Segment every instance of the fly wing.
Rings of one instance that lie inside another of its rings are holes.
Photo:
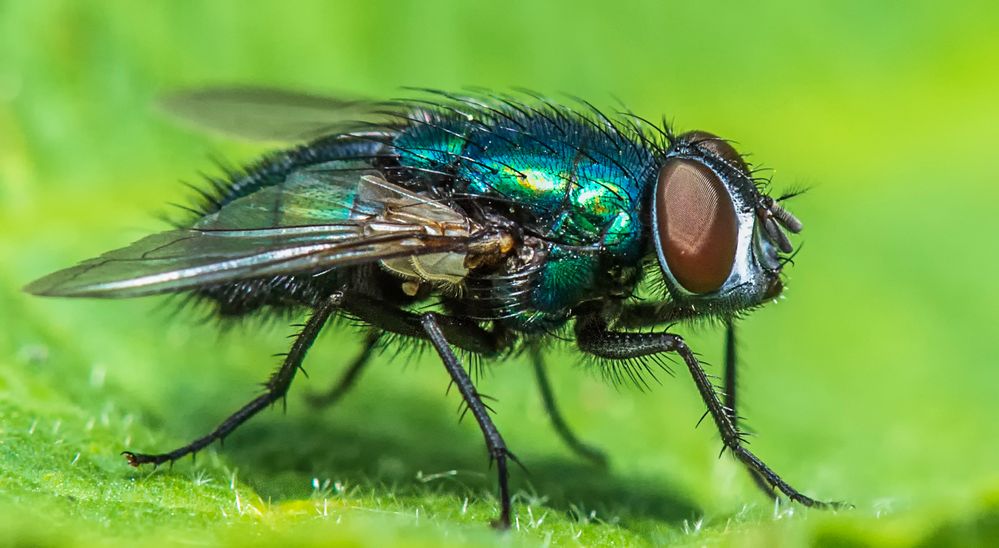
[[[186,90],[169,95],[159,101],[162,109],[180,120],[200,128],[232,137],[258,141],[277,141],[290,142],[308,140],[332,133],[346,133],[372,127],[372,123],[388,117],[378,112],[387,108],[384,104],[358,99],[336,98],[271,88],[251,87],[224,87]]]
[[[39,279],[25,288],[30,293],[53,296],[128,297],[187,290],[198,287],[274,275],[304,275],[321,273],[337,267],[434,254],[455,254],[460,258],[495,236],[483,236],[478,225],[453,208],[388,182],[373,174],[362,175],[318,169],[298,172],[283,184],[272,186],[231,202],[191,227],[154,234],[127,246]]]

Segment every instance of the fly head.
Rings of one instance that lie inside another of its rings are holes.
[[[786,233],[799,233],[802,223],[757,186],[745,161],[729,142],[704,131],[693,131],[677,137],[667,151],[659,171],[651,206],[652,236],[665,284],[672,300],[683,306],[718,313],[731,313],[758,305],[782,292],[781,270],[793,248]]]

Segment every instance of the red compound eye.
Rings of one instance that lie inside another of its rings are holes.
[[[707,293],[719,290],[729,276],[734,266],[738,236],[738,221],[732,200],[722,181],[711,169],[697,161],[685,159],[671,159],[662,167],[658,179],[655,202],[658,239],[662,256],[670,273],[683,288],[693,293]]]

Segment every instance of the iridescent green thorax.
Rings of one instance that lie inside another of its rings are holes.
[[[422,112],[421,119],[403,130],[393,142],[404,166],[454,173],[459,192],[490,198],[509,207],[509,214],[531,232],[549,242],[549,255],[532,298],[532,309],[558,317],[569,306],[606,291],[607,271],[617,265],[635,264],[646,250],[643,207],[656,170],[655,152],[642,145],[637,136],[602,121],[592,120],[568,111],[508,111],[485,110],[466,116],[450,112]]]

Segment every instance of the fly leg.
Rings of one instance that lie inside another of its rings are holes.
[[[327,321],[340,305],[341,296],[338,292],[317,306],[297,337],[279,369],[272,375],[266,384],[266,391],[230,416],[213,431],[189,444],[166,453],[156,454],[144,454],[127,451],[122,453],[133,467],[148,463],[156,465],[175,461],[188,454],[193,454],[217,440],[221,440],[250,418],[286,395],[296,373],[301,366],[306,354]]]
[[[554,428],[565,444],[579,456],[603,468],[607,466],[607,458],[604,452],[589,445],[579,440],[571,430],[558,410],[547,374],[545,365],[541,351],[536,347],[532,347],[530,353],[537,381],[542,397],[545,408]]]
[[[342,307],[347,313],[376,328],[390,333],[427,340],[429,337],[422,323],[424,315],[403,310],[392,304],[376,298],[356,293],[344,293]],[[496,331],[487,331],[474,322],[441,314],[437,314],[437,324],[450,344],[469,352],[483,356],[494,356],[509,346],[511,339]]]
[[[454,384],[477,422],[484,436],[491,460],[496,462],[500,494],[501,512],[499,518],[493,522],[494,527],[506,529],[511,525],[511,499],[508,481],[507,459],[517,460],[508,449],[502,437],[489,416],[487,409],[470,378],[451,348],[439,323],[439,316],[433,312],[420,315],[420,321],[427,337],[439,355]]]
[[[680,336],[668,333],[649,333],[617,332],[609,330],[605,321],[596,314],[577,318],[576,329],[577,344],[582,351],[608,359],[627,359],[667,352],[676,353],[684,362],[721,436],[725,448],[729,449],[738,460],[763,479],[766,483],[792,500],[806,506],[822,508],[839,507],[841,503],[829,503],[816,500],[804,495],[785,481],[761,460],[746,448],[742,433],[738,430],[716,392],[714,386],[691,350]]]
[[[511,518],[511,499],[508,481],[508,459],[516,461],[487,413],[488,409],[467,373],[452,350],[451,345],[478,355],[495,355],[506,349],[512,340],[501,331],[487,331],[474,322],[435,313],[418,314],[404,310],[377,298],[358,293],[344,292],[340,306],[348,314],[380,330],[400,335],[428,340],[436,350],[468,409],[475,418],[484,436],[491,461],[496,461],[500,491],[501,514],[493,524],[499,528],[509,528]]]
[[[692,308],[680,306],[670,302],[632,304],[625,308],[615,324],[623,328],[639,328],[666,323],[681,321],[698,316],[698,312]],[[734,319],[728,319],[726,323],[724,393],[724,403],[733,427],[738,428],[739,419],[736,402],[737,384],[737,351]],[[751,467],[746,467],[757,486],[769,497],[775,497],[774,489],[767,480]]]
[[[323,393],[309,393],[306,398],[313,407],[318,408],[330,406],[338,401],[353,387],[361,372],[369,362],[379,338],[379,332],[370,332],[366,338],[363,349],[333,386]]]
[[[739,417],[736,404],[737,378],[737,349],[734,319],[730,318],[725,323],[725,366],[724,387],[725,407],[728,411],[730,420],[733,426],[738,429]],[[748,467],[751,476],[758,487],[770,498],[774,498],[775,494],[773,488],[754,468]]]

